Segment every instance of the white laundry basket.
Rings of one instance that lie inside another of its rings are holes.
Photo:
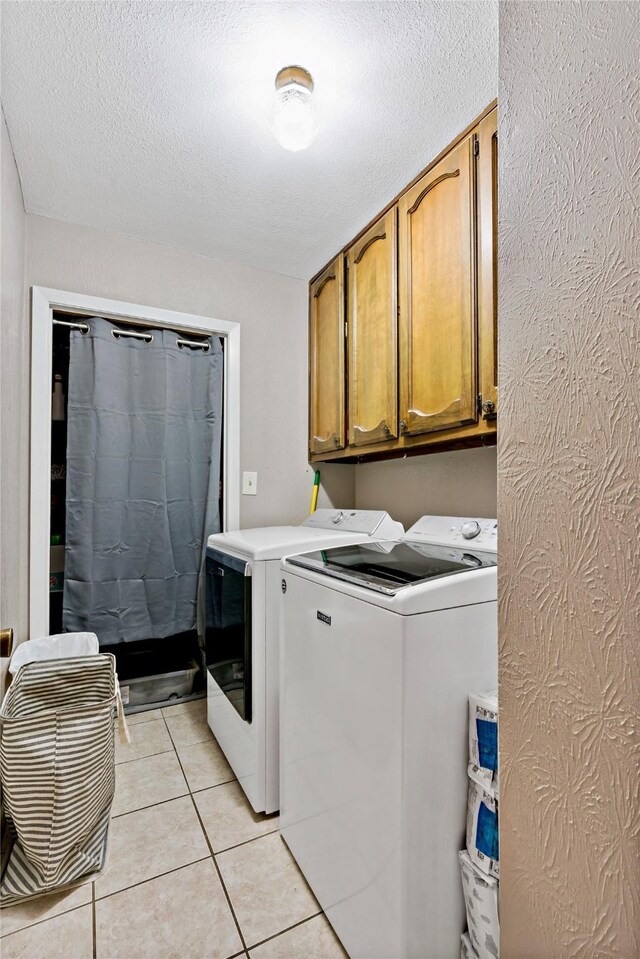
[[[39,659],[37,649],[29,650],[31,660],[20,666],[0,708],[0,770],[5,816],[14,841],[0,885],[0,907],[96,878],[105,869],[109,820],[115,785],[114,707],[120,702],[113,655],[66,656],[63,642],[58,650],[64,658]]]

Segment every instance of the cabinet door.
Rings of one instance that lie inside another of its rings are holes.
[[[348,252],[348,318],[349,444],[355,446],[397,438],[397,372],[396,209],[394,208],[378,221]]]
[[[480,122],[478,130],[479,142],[478,172],[479,242],[479,288],[478,311],[479,362],[480,391],[482,395],[482,415],[484,419],[494,419],[497,413],[498,398],[497,379],[497,285],[498,149],[497,108]]]
[[[342,449],[345,444],[345,364],[344,263],[342,255],[333,261],[310,287],[310,334],[309,347],[310,369],[309,399],[310,403],[310,436],[309,449],[312,454]]]
[[[459,144],[399,200],[399,263],[401,430],[409,435],[445,429],[476,422],[476,407],[474,176],[474,134]]]

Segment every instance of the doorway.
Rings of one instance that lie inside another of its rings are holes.
[[[32,335],[31,538],[31,637],[63,631],[62,610],[66,542],[65,517],[67,425],[66,398],[68,394],[69,344],[71,329],[85,326],[88,316],[103,317],[130,331],[132,337],[143,338],[141,328],[153,326],[188,336],[218,336],[223,351],[223,427],[220,476],[224,478],[220,516],[222,530],[238,527],[239,325],[207,318],[34,288]],[[158,639],[139,639],[133,642],[100,645],[117,656],[118,671],[133,708],[163,702],[198,692],[197,680],[201,663],[201,643],[195,628]],[[219,496],[217,480],[216,490],[209,495]]]

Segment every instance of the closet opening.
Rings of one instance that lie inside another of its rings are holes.
[[[50,311],[51,335],[50,475],[48,633],[84,630],[97,633],[102,651],[114,654],[127,711],[136,712],[206,695],[202,586],[206,536],[225,528],[226,490],[227,337],[202,329],[180,329],[67,309]]]

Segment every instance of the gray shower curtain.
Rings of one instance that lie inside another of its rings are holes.
[[[219,491],[222,420],[223,355],[219,338],[209,337],[210,351],[178,347],[176,332],[151,328],[152,342],[112,336],[117,325],[96,316],[89,320],[90,333],[71,331],[68,406],[65,579],[64,584],[63,627],[69,631],[94,631],[102,644],[166,637],[195,628],[198,617],[198,597],[207,535],[219,531]]]

